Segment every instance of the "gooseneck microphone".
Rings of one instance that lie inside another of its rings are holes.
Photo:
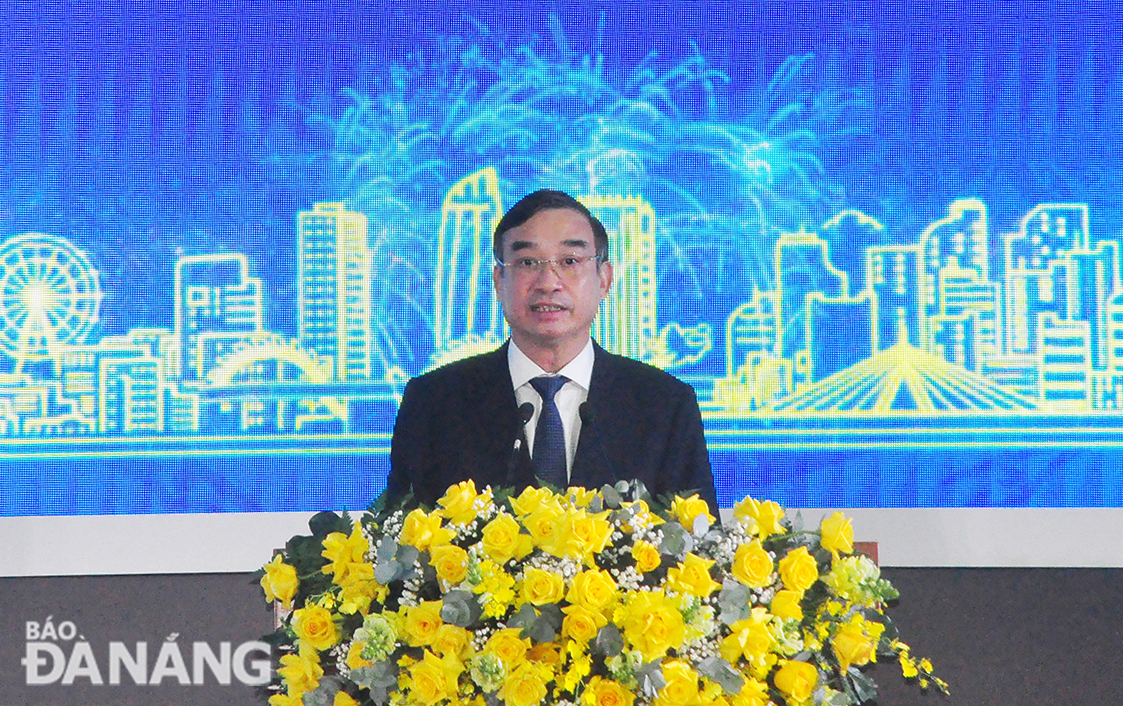
[[[508,487],[515,487],[517,484],[515,478],[515,471],[522,447],[527,444],[526,437],[526,425],[534,415],[534,405],[530,402],[525,402],[519,406],[518,411],[519,420],[517,433],[513,445],[507,469],[507,483]]]
[[[622,480],[617,474],[614,465],[609,458],[602,438],[599,433],[596,422],[597,416],[594,405],[590,402],[586,401],[579,406],[579,414],[583,428],[589,429],[593,440],[598,450],[603,463],[612,481]]]

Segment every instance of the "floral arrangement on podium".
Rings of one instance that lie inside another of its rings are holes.
[[[819,528],[805,531],[774,502],[748,499],[735,506],[733,521],[718,525],[707,504],[695,496],[673,498],[660,509],[639,483],[619,483],[599,490],[528,488],[517,496],[465,482],[450,488],[431,512],[408,499],[389,507],[375,506],[358,521],[324,512],[311,519],[312,536],[293,537],[260,574],[267,601],[276,601],[281,615],[273,640],[283,651],[269,701],[272,706],[434,705],[736,706],[860,704],[876,697],[876,685],[861,669],[881,657],[898,661],[905,677],[947,692],[927,660],[912,657],[884,612],[884,604],[898,595],[867,556],[853,554],[851,522],[839,512],[823,520]]]

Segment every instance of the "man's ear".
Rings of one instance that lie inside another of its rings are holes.
[[[598,275],[600,280],[601,298],[603,299],[607,294],[611,286],[613,279],[613,273],[612,264],[608,261],[601,263],[598,269]]]

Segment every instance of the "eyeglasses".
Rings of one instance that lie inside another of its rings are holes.
[[[578,278],[582,272],[581,266],[588,261],[602,262],[604,258],[600,255],[579,256],[575,255],[567,255],[552,259],[542,259],[526,257],[517,258],[509,262],[497,261],[499,266],[512,270],[517,277],[530,278],[551,268],[560,278],[573,279]]]

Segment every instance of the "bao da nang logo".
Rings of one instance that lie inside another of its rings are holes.
[[[98,685],[229,685],[238,683],[250,686],[269,684],[271,673],[271,648],[266,642],[252,641],[235,644],[229,641],[211,643],[200,641],[181,641],[179,633],[173,633],[160,643],[111,641],[97,646],[79,633],[77,625],[71,621],[56,622],[50,617],[43,621],[26,621],[25,626],[25,652],[21,660],[27,685],[72,685],[76,683]]]

